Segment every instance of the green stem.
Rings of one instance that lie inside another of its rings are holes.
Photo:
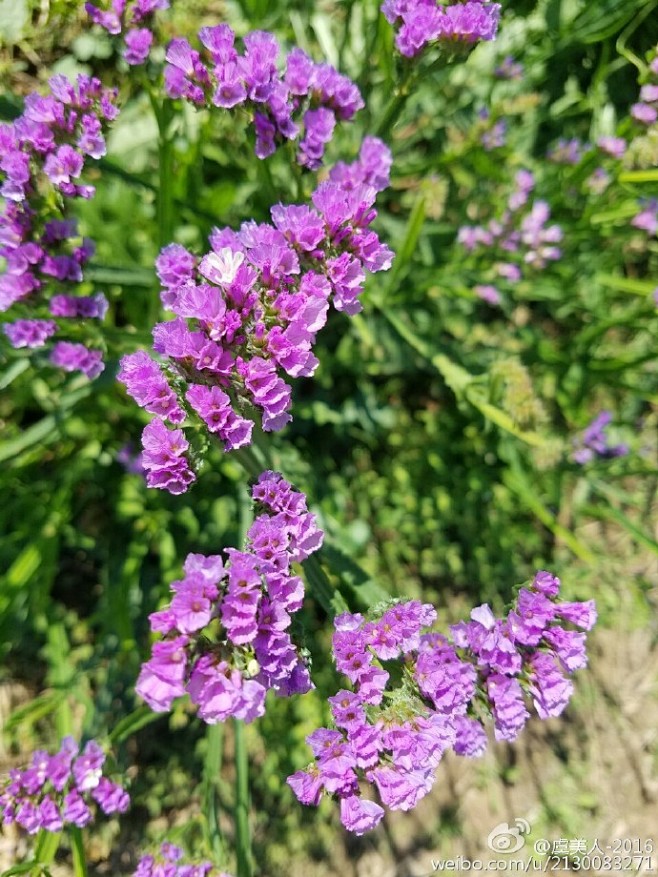
[[[174,160],[173,142],[170,132],[170,125],[173,114],[171,102],[165,98],[161,102],[152,90],[149,94],[159,133],[158,144],[158,182],[157,201],[158,245],[160,249],[172,242],[175,224],[174,211],[174,196],[172,183],[174,174]],[[159,296],[155,293],[151,298],[148,312],[148,325],[152,326],[157,320],[160,307]]]
[[[390,141],[390,132],[392,128],[397,121],[403,110],[407,100],[411,92],[411,87],[415,80],[415,68],[409,67],[406,71],[400,84],[384,109],[382,114],[375,124],[373,133],[378,137],[384,137]]]
[[[48,641],[49,681],[55,688],[59,688],[66,693],[56,710],[56,727],[60,740],[64,737],[73,735],[73,715],[69,701],[68,694],[74,680],[68,659],[70,652],[70,644],[63,622],[56,622],[49,625],[47,637]]]
[[[248,759],[244,728],[244,723],[240,720],[234,721],[235,744],[236,794],[235,801],[236,858],[237,862],[237,877],[252,877],[253,872],[252,867],[251,841],[249,827],[249,790]]]
[[[38,835],[34,856],[35,867],[30,873],[35,877],[43,873],[43,866],[49,866],[53,862],[60,843],[61,834],[49,832],[42,829]]]
[[[88,877],[88,872],[86,862],[82,832],[80,828],[72,825],[69,829],[69,834],[71,842],[73,859],[74,873],[75,877]]]
[[[158,232],[159,246],[163,247],[172,241],[174,228],[174,203],[172,182],[173,176],[173,142],[169,130],[172,114],[171,103],[165,99],[156,111],[159,134],[159,179],[158,202]]]
[[[208,726],[206,738],[207,742],[207,748],[203,770],[203,806],[205,817],[206,840],[215,864],[219,867],[223,866],[225,858],[224,844],[219,821],[218,783],[221,769],[223,750],[223,726],[218,724]]]

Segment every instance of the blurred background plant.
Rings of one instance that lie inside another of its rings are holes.
[[[430,600],[445,620],[460,618],[466,606],[489,600],[498,609],[510,600],[514,584],[543,567],[559,573],[570,597],[597,598],[603,629],[590,683],[573,709],[608,710],[623,724],[620,694],[599,682],[621,641],[646,630],[644,671],[656,666],[658,575],[656,520],[658,393],[656,374],[658,247],[650,199],[658,196],[657,127],[630,118],[658,43],[656,0],[526,0],[504,5],[498,40],[478,46],[466,63],[419,75],[382,135],[393,149],[392,187],[378,200],[378,232],[398,254],[391,272],[369,278],[363,312],[350,320],[335,313],[317,343],[318,373],[294,386],[294,422],[269,442],[273,460],[308,496],[330,537],[324,567],[353,610],[365,608],[383,593]],[[111,355],[106,370],[94,384],[37,367],[2,340],[0,611],[1,685],[19,705],[4,720],[6,767],[43,741],[53,744],[72,722],[79,735],[115,738],[120,763],[131,767],[134,814],[129,826],[110,822],[91,859],[115,855],[110,874],[136,862],[135,843],[144,830],[155,841],[173,823],[173,838],[205,852],[204,797],[216,792],[220,813],[230,811],[234,738],[229,728],[222,739],[225,767],[219,779],[210,769],[209,744],[184,702],[153,726],[136,706],[132,685],[149,650],[147,615],[161,604],[188,551],[211,553],[240,542],[245,475],[232,456],[212,451],[193,491],[183,500],[146,489],[135,459],[144,418],[114,381],[120,355],[148,345],[158,287],[153,264],[162,241],[157,209],[159,133],[146,90],[149,68],[130,78],[108,34],[89,26],[79,2],[0,0],[0,117],[20,114],[22,97],[55,72],[90,72],[120,87],[123,107],[93,181],[98,195],[79,209],[81,231],[98,243],[82,292],[104,291],[111,305],[104,325]],[[424,873],[403,869],[395,819],[376,841],[337,840],[333,808],[301,812],[285,785],[285,776],[306,764],[305,735],[326,718],[323,696],[333,685],[324,609],[309,599],[302,618],[318,693],[269,704],[266,716],[248,729],[254,838],[260,874],[288,874],[293,860],[301,873],[364,873],[373,850],[396,873]],[[393,33],[373,0],[204,2],[176,2],[161,26],[164,36],[193,36],[201,25],[227,21],[240,35],[251,29],[273,29],[282,42],[328,61],[359,83],[367,106],[329,145],[328,163],[354,157],[364,133],[373,133],[408,64],[393,51]],[[183,109],[170,126],[174,239],[201,253],[211,227],[267,218],[272,202],[294,201],[310,181],[291,176],[288,154],[256,163],[249,131],[224,114]],[[568,806],[559,791],[530,800],[543,833],[577,825],[586,832],[606,810],[604,776]],[[413,853],[451,848],[453,834],[469,847],[456,791],[417,833]],[[574,457],[587,428],[603,410],[611,412],[607,441],[627,454],[594,453],[584,464]],[[496,758],[472,769],[473,784],[493,770],[501,796],[518,778],[508,748],[498,745]],[[575,781],[574,753],[583,740],[573,728],[564,753],[550,733],[532,742],[558,753],[558,785]],[[653,737],[648,765],[639,768],[648,789],[636,807],[650,809],[658,760]],[[526,203],[510,209],[521,171],[533,176]],[[464,246],[466,228],[479,229],[477,246]],[[656,692],[643,676],[655,712]],[[220,814],[231,848],[231,823]],[[648,208],[649,221],[633,223]]]

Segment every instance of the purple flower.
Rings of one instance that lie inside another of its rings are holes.
[[[401,22],[396,38],[396,46],[403,56],[412,57],[417,55],[428,45],[436,42],[439,46],[448,49],[455,44],[469,46],[481,40],[493,40],[496,35],[501,6],[497,3],[486,3],[481,0],[467,0],[463,3],[437,7],[433,2],[426,0],[385,0],[381,7],[382,12],[393,26]]]
[[[180,429],[168,430],[163,421],[157,417],[144,428],[142,435],[143,454],[142,463],[147,475],[147,486],[167,490],[171,493],[178,494],[184,492],[197,477],[190,468],[186,453],[190,446]]]
[[[524,588],[519,591],[517,599],[517,607],[515,611],[511,611],[508,616],[508,628],[513,638],[516,642],[526,646],[537,646],[543,634],[555,617],[556,609],[554,604],[548,597]]]
[[[112,782],[105,777],[101,777],[96,787],[92,790],[91,795],[93,799],[97,802],[105,814],[125,813],[129,807],[130,801],[128,794],[120,785]]]
[[[582,434],[574,439],[574,450],[572,454],[572,459],[579,464],[584,464],[596,458],[607,458],[626,455],[630,452],[626,444],[612,445],[606,434],[606,430],[612,418],[612,414],[608,411],[602,411],[585,429]]]
[[[58,341],[53,347],[50,357],[51,362],[65,371],[70,372],[79,371],[86,375],[90,380],[96,378],[104,369],[101,351],[88,349],[84,344],[62,341]]]
[[[482,724],[478,721],[467,716],[457,716],[454,721],[455,725],[455,743],[454,747],[456,754],[467,757],[479,757],[485,752],[487,745],[487,737]]]
[[[102,769],[105,759],[105,755],[101,747],[95,741],[91,740],[86,745],[82,753],[73,761],[72,770],[73,776],[77,789],[82,792],[94,789],[98,784],[102,775]]]
[[[652,199],[642,202],[644,208],[631,219],[631,225],[636,228],[646,231],[651,236],[655,236],[658,231],[658,199]]]
[[[642,102],[639,102],[632,105],[630,109],[630,115],[637,121],[646,125],[652,125],[658,118],[658,109],[650,104]]]
[[[117,379],[125,385],[128,393],[143,407],[148,411],[168,420],[176,425],[183,422],[186,416],[184,411],[178,403],[176,395],[169,385],[159,365],[144,352],[139,351],[123,357]]]
[[[322,793],[323,785],[322,779],[319,772],[316,767],[315,771],[309,770],[299,771],[287,778],[287,782],[290,786],[298,799],[302,803],[313,806],[318,806],[320,802]]]
[[[3,330],[14,348],[28,347],[29,348],[36,348],[44,346],[47,340],[55,334],[57,330],[57,326],[55,322],[51,320],[18,320],[12,323],[4,324]]]
[[[374,802],[362,798],[356,795],[340,798],[340,819],[346,829],[356,835],[361,835],[377,826],[383,817],[385,812],[383,808]]]
[[[484,285],[478,284],[473,287],[474,292],[480,299],[493,306],[497,306],[501,304],[502,299],[500,293],[496,287],[492,285]]]
[[[231,877],[223,872],[219,873],[209,861],[202,861],[196,864],[191,864],[184,860],[184,852],[180,847],[168,842],[163,842],[157,855],[144,855],[140,859],[132,877]]]
[[[125,48],[123,53],[123,57],[129,65],[134,66],[141,65],[147,60],[153,40],[153,35],[151,31],[146,28],[132,29],[126,33],[125,40]]]
[[[499,674],[489,676],[486,683],[488,696],[491,703],[492,714],[494,721],[494,733],[497,740],[513,741],[521,731],[530,715],[525,706],[522,689],[517,679]]]
[[[625,139],[620,137],[605,136],[600,138],[597,142],[597,146],[604,152],[610,156],[619,159],[623,157],[627,148],[627,143]]]
[[[560,715],[565,708],[573,692],[573,683],[562,675],[554,658],[550,655],[538,652],[529,659],[531,683],[529,689],[533,699],[533,703],[540,718],[545,719]]]
[[[531,588],[539,593],[552,598],[558,595],[560,588],[560,579],[547,571],[538,571],[532,581]]]
[[[544,632],[543,639],[552,649],[566,671],[570,673],[587,666],[587,657],[585,648],[586,634],[574,631],[568,631],[556,626],[550,628]]]
[[[142,666],[135,688],[139,696],[146,701],[153,711],[158,712],[168,711],[174,699],[183,695],[185,691],[184,682],[187,674],[188,662],[186,648],[190,639],[184,635],[173,639],[154,643],[152,651],[152,658]]]
[[[134,66],[143,64],[148,58],[153,39],[154,16],[156,11],[169,8],[169,0],[120,0],[112,0],[111,9],[104,11],[89,2],[85,2],[85,9],[92,21],[114,35],[119,35],[127,28],[124,38],[124,48],[122,54],[128,64]]]
[[[56,317],[71,318],[88,318],[103,319],[109,306],[107,299],[101,292],[93,296],[72,296],[60,294],[52,297],[49,304],[51,314]]]
[[[62,740],[59,752],[51,756],[41,750],[34,753],[29,767],[24,770],[13,770],[0,791],[0,820],[5,824],[16,822],[30,834],[43,830],[58,834],[68,823],[82,828],[94,819],[93,803],[98,802],[105,813],[125,812],[129,805],[129,796],[120,785],[103,776],[105,754],[95,740],[88,741],[82,753],[78,755],[78,746],[71,737]]]

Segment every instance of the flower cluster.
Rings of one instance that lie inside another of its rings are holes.
[[[611,412],[603,410],[594,419],[574,441],[574,450],[572,454],[572,459],[579,464],[584,464],[596,458],[608,458],[627,455],[629,451],[628,445],[623,444],[613,445],[606,434],[606,430],[612,419]]]
[[[466,225],[459,228],[457,241],[469,252],[492,250],[499,258],[493,265],[493,270],[498,278],[513,284],[521,280],[525,270],[541,270],[551,261],[561,258],[561,250],[555,245],[561,241],[563,234],[561,227],[557,224],[549,225],[550,211],[549,205],[544,200],[536,200],[529,205],[530,195],[535,185],[534,175],[529,170],[520,170],[515,177],[515,186],[507,201],[506,209],[499,218],[492,219],[485,226],[474,226]],[[475,293],[493,303],[500,297],[495,284],[478,285]],[[492,260],[487,252],[487,262]]]
[[[79,182],[88,159],[98,159],[106,153],[105,128],[116,117],[115,92],[104,88],[98,79],[79,75],[75,84],[61,74],[49,80],[50,93],[44,96],[34,93],[27,95],[23,114],[11,123],[0,125],[0,194],[4,199],[4,208],[0,216],[0,254],[6,261],[5,273],[0,278],[0,312],[17,305],[26,316],[4,326],[4,331],[13,347],[40,348],[63,327],[75,320],[104,318],[108,303],[102,293],[91,296],[74,296],[62,290],[75,288],[83,279],[83,268],[95,251],[92,240],[79,238],[76,221],[68,216],[69,202],[76,198],[88,199],[94,195],[93,187]],[[58,341],[52,349],[51,362],[68,371],[81,371],[92,379],[103,369],[101,352],[72,341]]]
[[[389,269],[393,254],[369,227],[376,215],[373,205],[378,190],[387,185],[391,154],[381,141],[368,137],[356,163],[338,165],[312,195],[313,206],[279,204],[271,209],[272,224],[244,223],[238,233],[228,228],[214,230],[209,240],[213,250],[199,260],[179,244],[171,244],[162,251],[155,264],[163,287],[162,302],[177,318],[154,326],[154,350],[167,362],[167,372],[144,351],[123,356],[119,378],[137,403],[159,418],[144,429],[143,441],[149,485],[180,493],[194,478],[186,459],[188,443],[181,429],[167,430],[164,419],[179,427],[191,413],[230,450],[250,444],[254,416],[259,412],[263,430],[278,431],[290,420],[291,388],[281,375],[312,376],[319,362],[312,352],[316,334],[325,325],[330,298],[336,309],[352,315],[362,309],[358,297],[364,285],[366,268],[372,272]]]
[[[0,819],[4,825],[16,823],[30,834],[43,830],[56,833],[68,824],[80,827],[88,825],[93,819],[93,804],[97,804],[105,814],[124,813],[128,808],[130,801],[126,790],[103,775],[103,767],[107,756],[97,742],[91,739],[80,753],[78,745],[70,736],[62,740],[61,749],[53,756],[44,751],[34,751],[29,767],[23,770],[11,769],[8,780],[0,792]]]
[[[169,8],[169,0],[133,0],[129,3],[125,0],[112,0],[109,9],[103,10],[89,2],[85,2],[85,9],[92,21],[113,35],[118,35],[125,31],[123,57],[130,66],[142,65],[148,58],[153,42],[153,18],[156,11]]]
[[[350,121],[364,104],[356,84],[327,64],[317,64],[299,48],[293,49],[285,59],[285,70],[280,72],[277,65],[280,49],[274,34],[262,31],[249,32],[243,39],[244,49],[242,54],[235,48],[235,33],[226,23],[213,27],[204,27],[198,32],[202,50],[197,52],[183,37],[172,40],[166,51],[165,88],[171,98],[183,98],[198,106],[231,109],[242,105],[252,114],[256,138],[255,154],[262,159],[272,154],[279,144],[299,138],[297,161],[306,168],[316,169],[321,165],[326,144],[331,140],[337,121]]]
[[[292,564],[301,562],[321,546],[323,534],[306,505],[306,498],[275,472],[264,472],[252,489],[252,498],[264,512],[257,516],[249,530],[244,550],[228,549],[226,565],[220,556],[188,555],[184,565],[185,578],[172,584],[174,596],[168,606],[150,616],[152,630],[165,636],[154,644],[151,658],[142,667],[135,689],[154,711],[168,711],[174,699],[188,693],[203,720],[211,725],[233,716],[249,722],[264,713],[265,693],[272,688],[280,696],[306,692],[313,687],[305,660],[290,635],[291,616],[301,608],[304,594],[303,581],[292,572]]]
[[[433,787],[436,765],[449,747],[462,756],[481,756],[488,744],[482,721],[491,716],[496,740],[515,740],[529,717],[528,704],[531,700],[540,719],[559,716],[569,701],[574,686],[566,676],[586,665],[585,633],[565,627],[566,622],[582,630],[590,630],[596,619],[594,604],[557,602],[560,580],[548,572],[538,572],[530,586],[520,589],[514,606],[505,619],[496,619],[486,603],[471,612],[470,620],[451,626],[451,637],[421,631],[437,619],[433,606],[411,600],[373,611],[371,620],[347,613],[336,618],[333,651],[336,668],[346,676],[354,690],[343,689],[330,699],[334,727],[315,730],[307,739],[316,760],[311,766],[290,776],[287,781],[302,804],[317,805],[325,792],[340,799],[341,821],[348,830],[361,834],[375,827],[384,815],[384,807],[361,796],[359,780],[375,785],[382,803],[390,809],[410,810]]]
[[[217,872],[211,862],[205,861],[195,864],[191,864],[183,862],[184,851],[179,847],[169,842],[163,842],[157,855],[146,855],[141,858],[132,877],[231,877],[224,872]]]
[[[381,6],[382,12],[391,25],[398,26],[395,43],[401,54],[407,57],[418,55],[430,43],[439,45],[449,50],[464,46],[469,47],[480,41],[494,40],[497,32],[501,7],[500,3],[490,3],[483,0],[468,0],[447,5],[439,5],[433,0],[384,0]]]

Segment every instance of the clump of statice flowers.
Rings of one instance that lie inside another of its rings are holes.
[[[628,455],[629,449],[625,443],[613,444],[607,434],[607,428],[613,419],[610,411],[605,410],[600,412],[574,441],[574,448],[571,459],[580,464],[585,464],[597,458],[609,458]]]
[[[412,600],[374,608],[368,618],[346,612],[335,619],[333,653],[336,666],[351,685],[330,698],[334,728],[320,728],[306,738],[316,759],[309,767],[290,776],[288,782],[301,803],[317,806],[325,793],[339,800],[341,821],[347,829],[361,835],[375,827],[385,814],[383,806],[362,796],[360,782],[374,785],[384,806],[392,810],[411,810],[433,787],[436,768],[444,752],[452,747],[458,755],[473,757],[483,754],[487,744],[485,722],[492,720],[496,740],[514,741],[528,720],[530,702],[542,720],[562,714],[574,690],[569,675],[586,665],[585,633],[596,621],[594,602],[559,602],[560,580],[544,570],[527,587],[520,588],[513,607],[506,617],[498,620],[486,603],[472,610],[469,621],[452,625],[449,636],[424,631],[437,620],[433,606]]]
[[[123,34],[123,47],[122,56],[129,65],[136,66],[143,64],[148,59],[154,38],[153,30],[155,12],[169,8],[169,0],[112,0],[108,8],[103,9],[89,2],[85,2],[85,9],[91,20],[112,35]]]
[[[28,768],[10,770],[8,779],[0,791],[0,819],[4,825],[17,824],[32,835],[41,830],[58,833],[67,825],[83,827],[93,822],[96,805],[106,814],[122,814],[129,808],[130,799],[124,788],[104,775],[106,756],[100,745],[94,740],[88,741],[82,751],[72,737],[65,737],[58,752],[53,755],[41,750],[34,752]]]
[[[189,443],[181,429],[167,430],[165,420],[179,428],[190,415],[196,418],[230,450],[250,444],[254,420],[259,418],[264,431],[278,431],[290,420],[291,388],[283,376],[312,376],[319,362],[312,352],[316,334],[325,324],[330,301],[336,309],[351,315],[361,310],[359,299],[365,280],[365,269],[374,272],[388,269],[394,255],[369,226],[377,214],[373,206],[377,192],[387,186],[391,158],[389,149],[376,138],[366,138],[356,162],[337,165],[312,194],[312,205],[277,205],[271,209],[272,224],[245,222],[237,232],[229,228],[215,229],[209,238],[212,250],[200,259],[176,243],[163,248],[155,264],[163,286],[162,305],[177,317],[154,326],[154,349],[166,366],[142,351],[124,356],[118,378],[136,402],[158,418],[143,430],[144,461],[149,485],[180,494],[195,477],[187,460]]]
[[[252,118],[256,137],[255,152],[261,160],[272,154],[282,143],[299,140],[296,159],[304,167],[315,170],[321,165],[325,147],[332,138],[337,121],[350,121],[364,104],[357,85],[326,63],[316,63],[301,49],[295,48],[285,57],[284,70],[279,69],[280,48],[275,35],[264,31],[255,31],[244,35],[242,53],[236,48],[234,31],[225,23],[214,27],[204,27],[199,31],[200,50],[195,50],[185,38],[177,38],[171,41],[166,50],[165,91],[170,98],[186,100],[199,107],[217,107],[229,110],[240,107],[246,110]]]
[[[151,629],[164,636],[154,644],[151,658],[143,665],[135,689],[154,711],[168,711],[174,699],[188,693],[201,718],[210,725],[234,717],[248,722],[264,714],[265,693],[272,688],[279,697],[308,691],[313,687],[305,657],[289,635],[293,615],[301,608],[304,595],[303,581],[293,571],[293,563],[300,563],[319,548],[324,537],[313,514],[308,511],[304,495],[294,490],[277,472],[265,471],[252,488],[252,497],[260,511],[248,532],[244,550],[226,549],[226,563],[221,556],[188,555],[184,565],[184,578],[171,584],[174,596],[168,606],[150,615]]]
[[[433,0],[384,0],[380,8],[386,18],[396,29],[395,45],[401,54],[409,58],[418,55],[429,45],[435,45],[448,52],[471,47],[481,41],[489,41],[495,39],[498,27],[501,7],[500,3],[490,3],[483,0],[469,0],[447,4],[438,4]]]
[[[88,199],[94,195],[94,187],[80,182],[88,159],[99,159],[106,153],[105,130],[118,114],[115,91],[104,88],[98,79],[79,74],[75,83],[60,74],[49,79],[49,94],[32,93],[26,97],[23,114],[12,122],[0,125],[0,194],[4,200],[0,217],[0,254],[5,260],[4,272],[0,277],[0,313],[12,308],[18,319],[4,325],[4,332],[13,347],[42,348],[59,333],[73,334],[73,340],[57,340],[51,348],[50,362],[66,371],[81,371],[92,379],[103,370],[102,351],[89,348],[75,338],[76,324],[82,320],[102,320],[109,304],[102,292],[88,297],[75,294],[83,278],[83,268],[95,251],[93,241],[79,237],[76,220],[70,214],[71,203],[78,198]]]
[[[515,184],[502,214],[483,225],[463,225],[458,232],[457,241],[470,253],[486,256],[487,266],[493,262],[491,271],[492,277],[487,277],[487,284],[479,286],[479,290],[487,289],[486,300],[493,300],[499,293],[495,283],[501,280],[511,284],[521,281],[528,272],[543,270],[548,263],[559,259],[563,253],[557,245],[562,239],[564,233],[558,224],[549,224],[551,212],[548,203],[543,200],[529,200],[535,186],[534,175],[528,170],[522,168],[515,176]],[[485,297],[477,289],[476,294]]]
[[[154,855],[149,854],[142,857],[139,861],[133,877],[231,877],[227,873],[217,871],[211,862],[205,861],[193,864],[184,861],[184,851],[179,847],[169,842],[163,842],[158,853]]]

